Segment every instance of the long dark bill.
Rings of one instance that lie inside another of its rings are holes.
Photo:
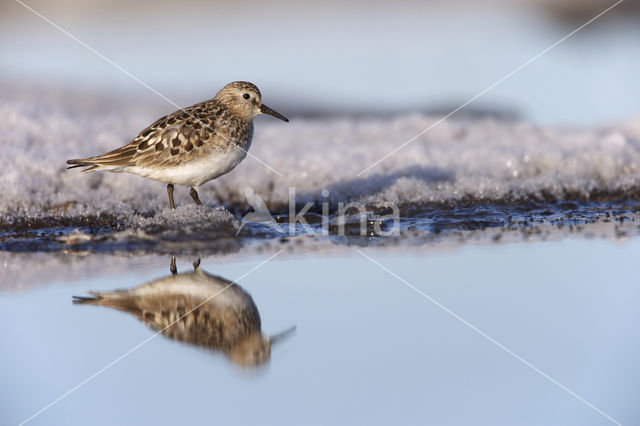
[[[283,341],[294,334],[296,330],[296,326],[293,326],[275,335],[271,336],[270,337],[270,341],[272,345],[274,345]]]
[[[260,110],[262,113],[271,115],[282,120],[286,122],[290,121],[285,117],[279,113],[274,110],[263,104],[262,104],[260,108]]]

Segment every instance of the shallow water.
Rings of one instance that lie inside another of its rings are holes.
[[[636,271],[640,239],[601,240],[571,237],[560,241],[428,247],[410,250],[364,249],[363,253],[390,270],[390,274],[357,251],[302,256],[283,253],[263,264],[276,250],[239,258],[203,258],[200,269],[233,281],[252,296],[262,320],[262,331],[269,336],[295,326],[297,331],[272,347],[269,361],[260,367],[239,367],[227,354],[158,335],[33,419],[29,424],[164,424],[212,422],[224,424],[330,424],[353,423],[380,424],[613,424],[610,420],[478,332],[483,333],[622,424],[635,424],[640,418],[634,396],[640,382],[637,307],[640,302],[640,285]],[[12,266],[10,277],[5,274],[0,299],[1,338],[6,349],[0,354],[2,425],[19,423],[156,333],[132,314],[105,307],[73,305],[72,296],[87,296],[87,292],[130,288],[171,275],[168,256],[87,256],[75,263],[69,254],[15,254],[5,260],[5,271]],[[49,274],[29,275],[32,265],[48,262]],[[186,258],[177,260],[178,274],[193,269]]]

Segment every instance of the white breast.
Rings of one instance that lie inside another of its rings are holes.
[[[234,168],[245,158],[247,151],[236,146],[224,152],[215,151],[210,155],[202,159],[190,161],[178,166],[163,168],[148,168],[140,166],[127,167],[122,171],[164,182],[173,184],[197,187],[230,171]]]

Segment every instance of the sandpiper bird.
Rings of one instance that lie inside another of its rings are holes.
[[[253,83],[237,81],[227,84],[211,99],[177,111],[159,119],[142,131],[126,145],[101,155],[80,159],[72,159],[67,161],[71,168],[88,166],[83,172],[97,171],[126,172],[167,183],[167,188],[171,209],[175,208],[173,197],[174,184],[191,186],[191,196],[197,205],[202,205],[197,193],[199,186],[232,170],[244,159],[251,144],[253,133],[253,118],[262,113],[268,114],[288,122],[287,118],[263,104],[259,90]]]
[[[266,336],[261,331],[261,319],[257,308],[251,296],[238,285],[221,277],[209,274],[199,267],[199,261],[194,264],[194,271],[178,274],[175,264],[175,258],[172,258],[170,269],[173,275],[157,279],[129,290],[118,290],[111,292],[90,292],[94,297],[74,297],[74,303],[105,306],[130,313],[149,327],[172,339],[211,350],[223,352],[234,364],[248,367],[261,365],[270,359],[272,345],[290,335],[293,328],[273,336]]]

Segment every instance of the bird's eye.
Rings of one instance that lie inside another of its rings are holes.
[[[250,95],[246,93],[244,95],[243,93],[243,98],[245,99],[249,99],[250,97]]]

